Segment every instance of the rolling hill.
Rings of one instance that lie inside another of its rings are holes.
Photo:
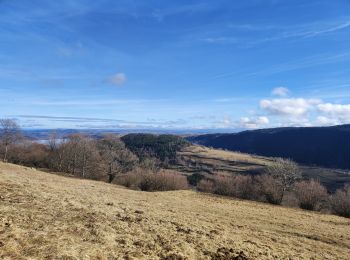
[[[190,146],[187,146],[177,153],[177,164],[170,167],[188,175],[194,174],[198,174],[209,177],[216,173],[220,173],[221,175],[244,174],[258,174],[263,172],[265,167],[275,160],[274,158],[254,155],[237,152],[220,150],[198,145],[194,145]],[[350,171],[328,168],[302,165],[300,167],[304,179],[318,179],[330,192],[334,192],[337,188],[342,188],[345,184],[350,183]]]
[[[228,259],[348,259],[350,248],[350,220],[332,215],[327,215],[295,209],[198,193],[190,190],[182,191],[148,193],[124,189],[118,186],[101,182],[64,177],[21,166],[0,163],[0,259]]]
[[[233,151],[238,151],[251,154],[273,157],[279,157],[290,158],[299,163],[310,165],[314,165],[332,168],[350,169],[350,125],[339,125],[341,126],[323,127],[301,127],[277,128],[246,131],[230,134],[210,134],[187,137],[189,141],[199,144],[216,148],[227,149]]]

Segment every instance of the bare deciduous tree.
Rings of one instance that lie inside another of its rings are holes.
[[[283,191],[284,191],[292,186],[297,180],[301,179],[301,171],[297,163],[289,159],[285,159],[279,158],[277,160],[266,167],[265,173],[269,175],[274,178],[279,180],[283,186]]]
[[[72,134],[65,138],[57,138],[57,135],[53,134],[50,138],[49,142],[50,156],[50,166],[54,169],[63,172],[71,173],[75,176],[80,176],[84,178],[88,178],[99,179],[103,175],[104,163],[101,157],[98,149],[96,140],[80,134]]]
[[[86,137],[81,139],[79,143],[79,152],[78,163],[79,171],[82,177],[85,178],[91,178],[96,179],[103,174],[103,162],[101,157],[97,148],[96,140],[90,139],[92,138],[86,138]]]
[[[75,134],[68,136],[67,142],[59,147],[64,150],[63,163],[65,170],[66,171],[76,176],[80,176],[84,178],[92,178],[96,179],[100,175],[102,174],[102,161],[99,153],[97,147],[96,141],[93,139],[80,134]]]
[[[114,135],[107,135],[102,138],[99,143],[102,157],[106,163],[108,168],[108,180],[111,184],[115,177],[118,173],[124,173],[130,171],[136,163],[138,158],[132,152],[128,150],[118,136]]]
[[[66,138],[59,138],[57,132],[52,132],[49,137],[48,144],[50,152],[49,159],[49,161],[50,167],[57,171],[61,172],[64,170],[63,167],[64,160],[66,153],[67,149],[66,148],[67,146],[65,145],[67,140]]]
[[[291,160],[287,159],[277,158],[274,162],[267,166],[263,175],[258,177],[257,180],[260,184],[260,189],[262,193],[265,197],[268,202],[274,204],[281,204],[286,190],[291,188],[297,180],[301,178],[301,172],[299,167],[296,163]]]
[[[20,128],[16,121],[12,119],[0,119],[0,134],[1,142],[4,148],[4,150],[3,161],[6,162],[8,154],[9,146],[17,141],[20,137]]]

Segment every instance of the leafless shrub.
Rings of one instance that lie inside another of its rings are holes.
[[[261,195],[265,198],[268,203],[274,204],[278,204],[278,205],[282,203],[282,201],[284,193],[284,186],[282,182],[278,179],[274,178],[270,175],[265,174],[263,175],[257,176],[255,179],[260,191]]]
[[[343,189],[338,189],[335,194],[331,196],[330,200],[331,206],[333,210],[334,213],[341,216],[350,218],[350,185],[346,185]]]
[[[245,199],[256,199],[256,188],[254,184],[252,176],[238,175],[236,176],[216,176],[211,180],[202,180],[199,184],[197,188],[200,191],[207,192],[211,192],[220,195],[233,197]]]
[[[144,175],[139,187],[140,187],[141,190],[146,191],[159,191],[180,190],[187,189],[188,185],[187,178],[180,173],[173,171],[167,170],[163,170],[161,171],[156,173]]]
[[[147,170],[140,169],[135,171],[124,174],[116,177],[114,183],[127,187],[151,192],[154,191],[162,191],[179,190],[188,189],[188,185],[187,178],[181,174],[181,173],[169,170],[162,170],[158,172],[154,173]]]
[[[298,199],[299,206],[303,209],[310,210],[315,210],[317,206],[327,195],[327,191],[325,187],[320,184],[320,182],[312,179],[312,180],[298,182],[295,186],[295,193]]]
[[[119,174],[114,178],[113,183],[116,184],[127,187],[128,188],[135,189],[139,189],[140,184],[146,174],[147,175],[152,174],[152,172],[150,170],[139,167],[136,167],[131,171],[127,173],[123,174]]]
[[[114,184],[116,184],[129,188],[134,189],[138,189],[139,185],[140,181],[141,183],[142,176],[137,173],[133,172],[128,173],[116,176],[114,180],[113,181]]]
[[[48,165],[48,160],[49,150],[45,145],[23,140],[23,141],[14,145],[11,145],[11,149],[9,150],[8,157],[8,161],[18,164],[25,165],[31,167],[41,167],[46,168]]]
[[[219,195],[228,196],[233,196],[234,194],[233,187],[234,183],[233,182],[233,178],[228,176],[215,176],[214,181],[214,193]]]
[[[197,190],[201,192],[210,193],[214,193],[214,182],[212,180],[204,179],[200,181],[197,185]]]
[[[253,178],[251,176],[243,175],[238,175],[233,178],[234,188],[234,193],[236,197],[244,199],[255,199],[256,195],[256,188],[253,182]]]

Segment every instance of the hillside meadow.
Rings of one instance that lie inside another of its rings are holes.
[[[169,167],[189,175],[195,173],[203,174],[209,177],[217,173],[222,175],[247,174],[258,174],[264,172],[265,167],[275,161],[275,158],[255,155],[244,153],[211,148],[198,145],[190,145],[182,149],[177,153],[178,163]],[[337,189],[342,188],[345,184],[350,183],[350,170],[345,170],[326,168],[315,166],[299,165],[304,179],[315,179],[320,181],[329,191],[333,192]]]
[[[350,252],[350,220],[345,218],[248,201],[244,201],[199,193],[190,190],[184,191],[160,192],[149,193],[124,189],[118,186],[101,182],[64,177],[21,166],[0,163],[0,259],[7,259],[348,259]]]

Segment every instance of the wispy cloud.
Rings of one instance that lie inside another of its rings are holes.
[[[227,44],[238,43],[239,41],[240,40],[234,37],[208,37],[210,38],[206,38],[202,40],[209,43],[216,43]]]
[[[306,24],[288,25],[251,24],[232,24],[227,25],[228,30],[222,30],[221,35],[217,36],[218,32],[215,32],[216,36],[214,37],[209,37],[205,38],[207,43],[224,43],[228,44],[239,43],[247,47],[254,47],[257,45],[273,41],[292,40],[300,40],[317,37],[346,30],[350,28],[350,18],[346,19],[342,19],[337,21],[320,21]],[[239,37],[243,31],[244,32],[244,36]]]
[[[271,93],[271,94],[276,96],[283,97],[287,96],[289,93],[289,89],[285,87],[277,87],[273,89]]]
[[[306,58],[289,62],[284,63],[276,65],[270,68],[265,69],[256,71],[257,72],[248,73],[247,76],[266,75],[271,75],[279,73],[302,69],[309,68],[322,65],[335,63],[349,61],[350,59],[350,52],[343,52],[345,53],[329,54],[325,54],[306,57]]]
[[[350,27],[350,20],[345,20],[347,21],[333,22],[327,23],[321,22],[310,24],[299,25],[295,28],[291,27],[287,27],[282,30],[282,32],[277,32],[274,36],[268,37],[252,42],[254,44],[258,44],[272,41],[276,41],[290,39],[305,39],[320,36],[327,34],[333,33],[339,31],[344,30]]]
[[[165,100],[144,99],[108,99],[106,100],[101,99],[97,100],[40,100],[29,102],[33,105],[48,106],[103,106],[116,105],[135,104],[150,103],[163,101]]]
[[[225,72],[212,76],[211,79],[221,79],[230,78],[235,76],[246,77],[266,76],[271,75],[298,70],[316,67],[319,66],[338,63],[343,62],[348,62],[350,59],[350,52],[343,52],[341,53],[335,53],[333,54],[329,53],[318,55],[314,55],[306,57],[301,59],[297,59],[289,61],[282,63],[276,64],[267,68],[259,69],[255,71],[249,72],[246,70],[238,70]]]
[[[36,115],[18,115],[14,117],[17,117],[22,118],[41,119],[59,120],[76,121],[81,121],[100,122],[124,122],[124,120],[107,119],[101,118],[95,118],[81,117],[77,117],[59,116],[54,116]]]
[[[162,8],[154,9],[151,13],[151,17],[152,17],[161,22],[162,21],[167,17],[182,14],[192,14],[197,13],[206,12],[213,9],[214,5],[209,3],[201,2],[203,3],[188,4],[172,6],[171,8]]]
[[[74,117],[64,116],[57,116],[35,115],[14,115],[10,117],[18,119],[22,126],[27,127],[37,127],[46,128],[44,127],[59,125],[59,127],[63,124],[68,128],[87,128],[110,129],[133,129],[152,128],[175,129],[183,127],[187,125],[187,121],[183,119],[171,120],[164,120],[158,119],[142,121],[124,120],[105,118]]]
[[[70,58],[71,57],[88,52],[81,42],[80,43],[79,41],[75,43],[70,45],[64,44],[60,44],[59,48],[58,46],[57,48],[57,52],[59,56],[66,57]]]
[[[111,84],[116,86],[120,86],[125,84],[127,80],[126,74],[121,72],[117,73],[109,77],[108,76],[107,82]]]

